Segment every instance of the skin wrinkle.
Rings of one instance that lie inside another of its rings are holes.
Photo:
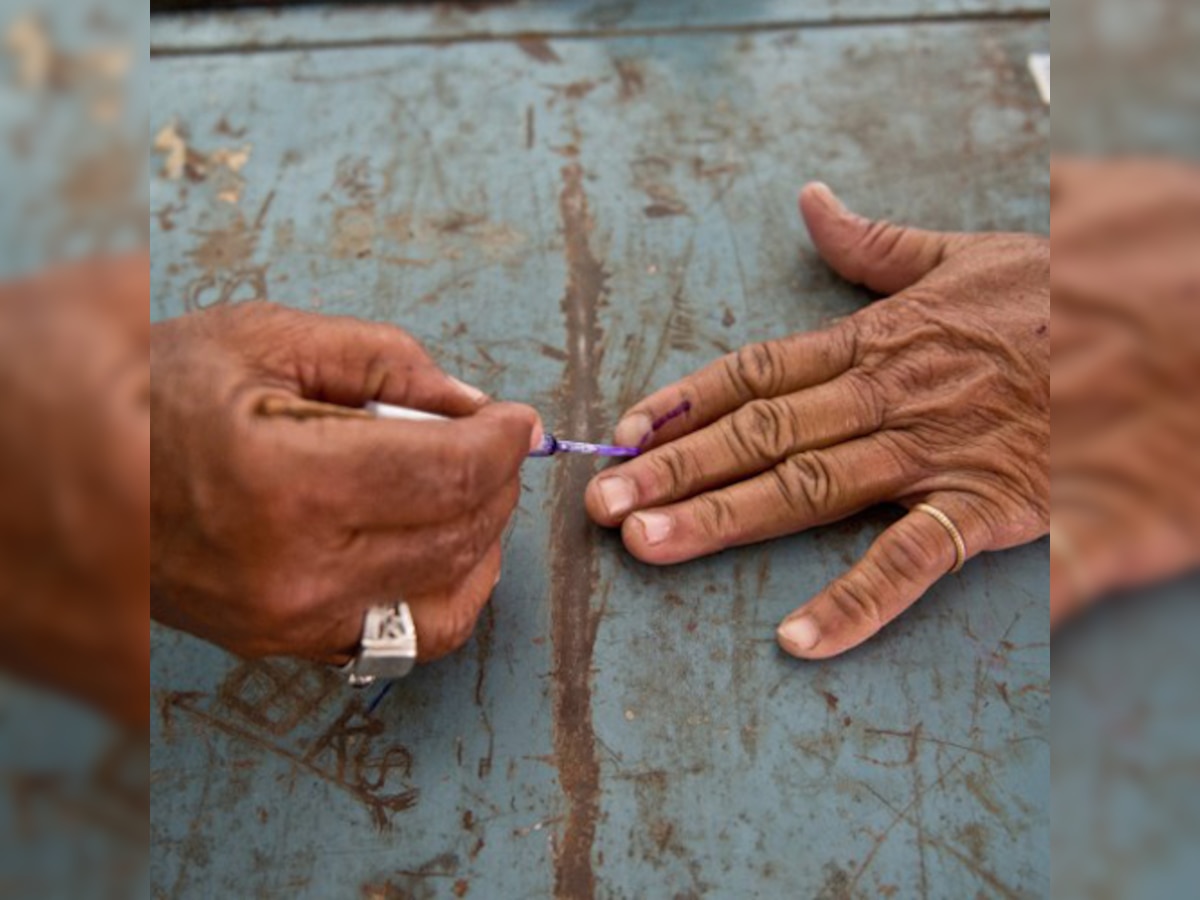
[[[809,187],[801,196],[801,209],[818,250],[844,278],[894,292],[825,331],[746,346],[711,367],[659,391],[632,409],[653,419],[686,395],[704,412],[669,433],[670,439],[604,477],[624,477],[640,483],[637,511],[667,502],[677,526],[666,540],[649,547],[637,529],[622,530],[628,549],[645,562],[675,563],[741,541],[810,528],[879,502],[931,503],[953,521],[973,554],[1035,539],[1049,529],[1049,255],[1047,239],[1029,235],[947,235],[908,229],[847,214],[825,188]],[[860,563],[797,611],[816,624],[816,645],[798,631],[796,644],[780,633],[785,650],[817,659],[835,655],[868,638],[945,574],[954,557],[945,529],[928,514],[911,512],[881,534]],[[603,524],[614,524],[601,507],[595,481],[589,489],[588,510]],[[686,457],[671,445],[686,439]]]
[[[538,419],[531,409],[504,403],[480,408],[434,366],[412,338],[395,328],[307,314],[267,304],[241,304],[156,324],[151,377],[154,523],[189,522],[174,534],[169,558],[156,545],[151,570],[157,598],[155,616],[241,654],[283,653],[323,659],[340,658],[357,643],[365,607],[404,596],[413,611],[423,661],[458,647],[490,594],[498,573],[500,536],[518,498],[518,473]],[[355,408],[382,393],[387,402],[403,403],[412,396],[464,419],[437,427],[401,427],[353,418],[296,419],[255,414],[265,395],[335,401]],[[187,428],[195,420],[208,423],[204,430]]]

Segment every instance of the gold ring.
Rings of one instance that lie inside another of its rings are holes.
[[[943,511],[928,503],[919,503],[913,509],[927,514],[941,525],[950,537],[954,545],[956,557],[955,562],[950,572],[955,573],[962,569],[966,561],[967,553],[965,542],[961,533],[955,524]]]

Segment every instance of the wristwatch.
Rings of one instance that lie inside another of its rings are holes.
[[[411,613],[406,603],[399,601],[392,605],[372,607],[366,612],[361,640],[354,658],[340,669],[352,686],[365,687],[380,679],[392,680],[402,678],[411,671],[417,658],[417,636]]]

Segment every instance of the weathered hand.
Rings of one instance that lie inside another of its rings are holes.
[[[639,402],[621,419],[616,436],[619,443],[646,443],[650,452],[595,477],[586,494],[589,513],[602,525],[621,525],[626,548],[646,563],[673,563],[833,522],[874,504],[893,501],[911,510],[877,539],[859,562],[785,620],[777,633],[783,649],[799,657],[822,658],[839,654],[868,638],[914,602],[956,562],[950,534],[933,517],[911,508],[924,501],[937,506],[958,526],[969,556],[1025,543],[1045,534],[1049,527],[1050,365],[1049,243],[1041,237],[1018,234],[941,234],[872,221],[849,213],[824,185],[814,184],[801,194],[800,207],[816,246],[831,266],[846,278],[889,296],[824,330],[745,347]]]
[[[366,608],[404,598],[413,612],[421,661],[436,659],[465,643],[500,574],[500,538],[518,499],[520,463],[543,432],[535,411],[525,406],[495,403],[440,371],[414,339],[396,327],[297,312],[268,304],[241,304],[154,325],[151,339],[152,485],[152,609],[154,617],[248,656],[284,654],[334,661],[345,659],[358,642]],[[374,399],[454,416],[457,421],[420,423],[344,415],[322,403],[354,408]]]
[[[1200,380],[1200,271],[1195,250],[1200,240],[1200,168],[1161,160],[1090,161],[1057,160],[1052,167],[1053,243],[1056,261],[1051,280],[1054,308],[1053,341],[1053,508],[1051,618],[1056,625],[1095,600],[1118,589],[1147,585],[1200,566],[1200,424],[1195,393]]]

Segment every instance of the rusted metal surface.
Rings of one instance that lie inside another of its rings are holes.
[[[624,34],[674,34],[701,31],[767,31],[796,26],[820,27],[874,21],[918,21],[1048,17],[1050,10],[1049,0],[756,0],[737,2],[726,0],[671,0],[662,3],[633,0],[464,0],[457,2],[399,1],[389,9],[337,4],[290,8],[284,16],[276,7],[248,4],[230,11],[223,0],[179,0],[180,5],[212,6],[207,12],[159,18],[152,22],[151,47],[157,53],[229,52],[239,50],[295,49],[323,45],[363,45],[398,42],[436,44],[447,41],[520,39],[526,36],[618,36]]]
[[[588,480],[597,468],[589,461],[563,461],[555,473],[551,499],[552,542],[550,547],[552,603],[551,619],[555,666],[554,725],[556,764],[567,807],[561,842],[555,853],[555,896],[581,898],[594,896],[596,887],[592,856],[599,806],[599,771],[591,692],[594,646],[603,611],[592,607],[599,577],[593,529],[588,526],[581,502]],[[599,308],[606,295],[604,268],[592,252],[590,241],[594,225],[583,183],[584,171],[576,161],[562,167],[563,186],[558,201],[567,267],[567,284],[562,302],[566,354],[557,419],[570,434],[594,435],[601,428],[599,376],[602,336],[598,323]]]
[[[850,563],[893,514],[883,510],[804,535],[665,570],[640,565],[583,516],[581,494],[594,462],[561,459],[528,463],[522,502],[506,542],[505,575],[471,645],[400,684],[378,704],[294,663],[242,664],[188,638],[156,629],[153,639],[153,885],[162,896],[565,897],[722,896],[1043,896],[1048,889],[1049,671],[1046,547],[1041,544],[973,561],[873,643],[836,662],[803,665],[781,655],[772,641],[776,621]],[[867,300],[823,269],[799,227],[794,194],[805,178],[823,178],[863,211],[943,228],[1048,230],[1049,117],[1024,66],[1027,52],[1049,46],[1049,19],[553,39],[166,58],[152,60],[152,135],[173,119],[199,164],[172,181],[155,158],[151,175],[153,299],[158,317],[256,297],[396,322],[416,333],[447,369],[504,397],[533,402],[557,432],[599,439],[632,400],[746,341],[818,326]]]

